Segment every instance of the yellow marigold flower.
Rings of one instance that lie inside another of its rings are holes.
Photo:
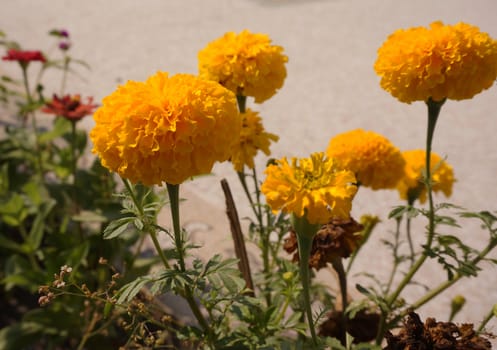
[[[361,186],[369,187],[374,190],[395,188],[396,184],[403,175],[405,162],[399,149],[394,146],[388,139],[383,136],[371,131],[365,131],[361,129],[358,129],[340,134],[331,139],[326,152],[328,157],[335,158],[339,167],[350,170],[355,173],[358,181]]]
[[[350,213],[353,198],[357,190],[355,176],[351,171],[338,169],[333,159],[328,160],[322,152],[312,154],[310,158],[292,159],[290,164],[285,157],[265,169],[266,178],[261,187],[261,191],[265,194],[268,205],[275,211],[281,210],[301,218],[305,215],[308,222],[312,224],[325,224],[335,217],[348,218]]]
[[[457,100],[467,99],[492,86],[497,77],[497,41],[492,39],[487,33],[480,32],[478,27],[461,22],[455,25],[446,25],[438,21],[431,24],[430,28],[416,27],[405,30],[400,29],[391,34],[378,51],[378,57],[374,67],[376,72],[381,78],[381,86],[402,102],[410,103],[414,101],[426,101],[430,98],[435,101],[440,101],[446,98]]]
[[[213,41],[198,53],[198,64],[200,76],[220,83],[238,95],[255,97],[255,103],[260,103],[270,98],[281,88],[286,77],[286,69],[285,64],[288,60],[287,56],[283,54],[283,47],[271,44],[269,36],[265,34],[254,34],[245,29],[240,33],[228,32],[222,37]]]
[[[171,184],[179,184],[194,176],[210,172],[214,162],[228,160],[232,147],[238,140],[241,124],[235,95],[217,83],[186,74],[180,74],[169,77],[167,72],[158,72],[143,82],[129,81],[104,99],[103,104],[94,114],[95,126],[89,134],[94,145],[93,152],[99,155],[104,166],[135,183],[140,182],[146,185],[160,184],[164,182]]]
[[[425,186],[422,182],[422,173],[426,167],[426,154],[425,150],[411,150],[403,152],[403,156],[406,162],[405,169],[405,175],[397,185],[398,192],[401,198],[407,200],[419,199],[420,203],[425,203],[427,195]],[[432,190],[435,192],[443,192],[447,198],[452,194],[452,187],[455,180],[452,167],[437,154],[432,151],[430,161],[431,166]]]
[[[269,148],[271,141],[278,142],[279,137],[274,134],[266,132],[262,123],[262,120],[257,112],[247,109],[246,112],[241,114],[242,120],[242,128],[240,134],[240,138],[238,143],[234,145],[230,160],[233,164],[236,171],[241,172],[246,164],[249,169],[254,169],[254,158],[259,150],[263,151],[266,155],[270,155],[270,150]]]

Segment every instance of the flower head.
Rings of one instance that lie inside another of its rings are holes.
[[[374,67],[376,72],[381,78],[381,86],[402,102],[410,103],[414,101],[426,101],[430,98],[435,101],[440,101],[446,98],[457,100],[467,99],[492,86],[497,77],[497,41],[492,39],[487,33],[480,32],[479,28],[462,22],[455,25],[446,25],[438,21],[431,24],[430,28],[416,27],[405,30],[401,29],[391,34],[378,51],[378,57]]]
[[[95,127],[89,132],[94,145],[93,152],[99,155],[104,166],[133,182],[140,182],[146,185],[160,184],[166,182],[173,185],[181,183],[194,176],[211,172],[214,162],[228,160],[232,146],[238,141],[241,125],[235,94],[215,82],[204,80],[189,74],[178,74],[170,77],[166,72],[159,72],[142,82],[129,81],[103,100],[103,105],[94,113]]]
[[[405,169],[405,174],[397,185],[397,189],[402,199],[413,201],[417,199],[423,204],[426,200],[426,190],[425,185],[421,182],[422,178],[422,174],[426,167],[426,152],[423,150],[412,150],[403,152],[403,156],[406,162]],[[443,192],[448,198],[452,193],[452,187],[455,180],[452,167],[437,154],[431,151],[430,165],[430,169],[432,181],[432,190],[435,192]]]
[[[27,66],[30,62],[35,61],[39,61],[45,64],[46,60],[43,54],[39,51],[29,51],[13,49],[9,49],[6,56],[2,57],[3,60],[10,61],[15,61],[19,62],[23,67]]]
[[[266,132],[262,123],[262,120],[257,112],[247,109],[246,112],[241,114],[242,120],[242,125],[239,142],[234,145],[230,159],[236,171],[241,172],[246,164],[249,169],[254,169],[254,158],[259,150],[263,151],[266,155],[270,155],[270,150],[269,148],[271,141],[276,142],[279,138],[277,135]]]
[[[264,34],[254,34],[245,29],[240,33],[228,32],[222,37],[210,43],[202,50],[198,54],[200,76],[220,83],[238,95],[253,96],[256,103],[260,103],[272,97],[283,85],[286,74],[285,62],[289,59],[284,55],[282,46],[272,45],[269,36]]]
[[[71,45],[71,43],[67,41],[61,41],[58,45],[59,49],[63,51],[66,51],[70,49]]]
[[[325,224],[335,217],[348,218],[352,204],[352,200],[357,190],[355,176],[351,171],[338,169],[333,159],[326,159],[323,153],[313,153],[310,158],[292,159],[290,164],[285,157],[265,169],[266,178],[260,189],[265,194],[268,205],[275,211],[281,210],[287,213],[291,213],[300,218],[305,217],[310,224]]]
[[[93,113],[94,109],[98,107],[97,105],[92,103],[93,101],[93,97],[87,97],[87,103],[83,103],[81,98],[79,94],[73,95],[65,95],[61,98],[54,93],[52,101],[48,102],[41,111],[49,114],[53,114],[57,116],[63,117],[69,120],[78,121],[84,117]]]
[[[360,185],[372,188],[373,190],[394,188],[399,180],[403,175],[405,162],[399,149],[394,146],[390,141],[381,135],[371,131],[365,131],[361,129],[358,129],[340,134],[331,139],[326,152],[328,157],[335,158],[339,167],[350,170],[354,172]]]

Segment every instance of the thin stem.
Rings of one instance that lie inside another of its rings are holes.
[[[431,171],[431,153],[433,137],[437,120],[442,106],[445,100],[439,101],[440,102],[434,101],[430,98],[426,103],[428,108],[428,121],[427,126],[426,149],[426,187],[429,201],[428,228],[428,232],[427,241],[425,245],[425,249],[417,261],[412,264],[410,269],[406,274],[393,293],[385,299],[388,307],[391,307],[395,302],[403,290],[410,282],[416,273],[424,263],[428,256],[426,251],[430,249],[433,241],[435,230],[435,216],[432,190]],[[380,321],[380,326],[378,330],[376,341],[377,343],[381,342],[382,337],[385,330],[383,326],[386,324],[384,317],[388,316],[385,313]]]
[[[69,68],[70,57],[66,54],[64,57],[64,61],[63,74],[61,82],[61,86],[60,91],[61,96],[65,95],[64,94],[67,80],[68,67]]]
[[[237,172],[237,174],[243,189],[248,199],[253,212],[256,217],[258,217],[258,213],[255,208],[256,206],[253,200],[247,185],[246,180],[246,176],[244,172]]]
[[[315,330],[312,313],[310,291],[311,286],[309,262],[313,239],[318,230],[321,225],[315,224],[310,224],[307,220],[305,215],[302,217],[297,217],[296,215],[292,215],[292,225],[296,233],[298,245],[300,274],[303,289],[304,305],[305,311],[309,326],[314,348],[316,348],[318,342]]]
[[[480,333],[484,331],[485,327],[488,323],[494,316],[494,312],[493,308],[492,308],[485,317],[478,328],[477,332]]]
[[[349,260],[346,270],[348,274],[359,252],[369,239],[374,229],[380,220],[376,217],[371,217],[362,219],[361,220],[361,224],[363,224],[364,228],[361,234],[362,238],[358,247],[353,253]]]
[[[394,238],[393,257],[394,258],[393,265],[386,288],[385,289],[385,294],[388,294],[392,285],[394,277],[396,274],[399,264],[398,251],[399,241],[400,231],[400,227],[402,219],[402,217],[398,217],[396,220],[396,230]]]
[[[41,154],[41,148],[39,139],[38,130],[36,119],[34,113],[31,118],[32,128],[34,133],[35,139],[35,143],[36,151],[35,149],[38,172],[41,181],[43,178],[43,170]],[[28,110],[30,111],[32,107],[33,100],[29,86],[29,83],[27,71],[27,64],[21,64],[24,85],[28,102]],[[25,125],[25,118],[23,122]]]
[[[91,332],[94,328],[96,324],[99,320],[100,318],[98,313],[94,311],[92,318],[85,331],[77,349],[78,350],[83,350],[86,343],[91,336]]]
[[[269,263],[269,247],[270,243],[269,238],[269,233],[264,224],[263,219],[262,207],[261,198],[261,193],[258,182],[256,169],[254,165],[253,172],[254,188],[255,188],[257,216],[259,226],[259,230],[262,248],[263,268],[264,273],[267,274],[270,272]],[[268,293],[267,300],[269,305],[271,302],[270,296]],[[269,220],[268,223],[269,226]]]
[[[341,327],[339,328],[344,332],[340,335],[340,339],[343,345],[345,345],[347,328],[347,321],[346,310],[348,305],[347,296],[347,277],[343,266],[342,257],[334,257],[332,261],[332,265],[337,273],[339,279],[342,307]]]
[[[465,276],[457,272],[452,279],[444,282],[440,284],[435,288],[411,305],[414,310],[420,307],[441,293]],[[485,258],[487,254],[497,246],[497,238],[496,240],[491,241],[489,245],[483,250],[471,261],[471,265],[476,266],[479,262]]]
[[[246,96],[240,95],[237,94],[236,99],[237,97],[238,108],[240,113],[245,113],[246,109]]]
[[[411,232],[411,218],[409,217],[407,217],[406,222],[406,231],[409,248],[410,252],[410,256],[411,266],[414,264],[415,256],[414,246],[413,244]]]
[[[71,125],[71,171],[73,178],[72,190],[73,202],[74,208],[76,212],[79,212],[79,207],[77,199],[77,167],[76,144],[76,136],[77,138],[76,129],[76,121],[72,120],[70,121]]]
[[[436,123],[439,113],[444,101],[440,102],[435,102],[430,99],[427,103],[428,107],[428,122],[426,148],[426,183],[429,201],[428,230],[428,236],[426,246],[426,250],[430,248],[433,240],[435,227],[434,212],[434,205],[433,200],[430,163],[431,155],[432,141]],[[394,293],[387,298],[387,304],[391,306],[405,287],[411,280],[414,275],[423,264],[427,257],[426,252],[423,252],[419,259],[414,263],[399,285]]]
[[[157,236],[157,232],[154,225],[146,225],[146,232],[148,232],[151,238],[155,248],[163,264],[166,269],[170,269],[170,266],[164,252],[160,246]],[[131,198],[141,217],[145,215],[141,204],[138,200],[135,194],[133,187],[128,179],[123,178],[123,182]]]
[[[173,229],[175,241],[175,245],[178,253],[178,260],[180,267],[181,271],[185,271],[184,253],[183,240],[180,222],[179,211],[179,185],[172,185],[167,182],[167,187],[169,198],[170,204],[171,214],[173,225]]]
[[[71,158],[72,156],[71,163],[71,170],[73,177],[73,184],[75,187],[76,183],[76,167],[77,163],[76,150],[77,145],[75,144],[77,143],[76,136],[77,138],[76,129],[76,121],[72,120],[70,121],[71,125]]]
[[[179,185],[171,184],[167,183],[167,187],[171,211],[176,250],[177,250],[179,267],[182,272],[186,272],[186,268],[184,258],[184,252],[183,240],[180,222],[179,209]],[[210,327],[202,314],[195,300],[190,286],[184,286],[184,296],[191,310],[204,331],[209,335],[211,335]]]
[[[310,288],[311,282],[310,283],[309,262],[310,254],[312,246],[313,239],[302,234],[297,234],[298,242],[299,260],[299,264],[301,277],[301,281],[303,289],[304,305],[307,319],[312,339],[314,346],[318,345],[317,344],[317,338],[314,325],[312,312],[310,292]]]

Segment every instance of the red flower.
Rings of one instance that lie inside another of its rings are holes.
[[[92,104],[93,100],[93,97],[88,97],[86,104],[82,103],[81,98],[79,94],[75,95],[66,95],[61,98],[54,94],[51,102],[46,103],[45,107],[42,108],[42,112],[56,115],[74,121],[78,121],[84,117],[93,113],[94,109],[99,106]]]
[[[17,61],[22,64],[27,64],[32,61],[39,61],[45,63],[46,59],[43,54],[39,51],[25,51],[23,50],[9,49],[6,56],[2,57],[3,60],[12,61]]]

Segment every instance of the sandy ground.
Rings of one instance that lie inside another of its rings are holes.
[[[45,50],[49,47],[46,33],[52,28],[65,28],[70,31],[73,41],[72,56],[88,61],[92,70],[77,69],[80,75],[72,78],[67,91],[92,96],[99,101],[126,80],[143,80],[160,69],[173,73],[197,73],[197,52],[209,42],[227,31],[239,32],[243,29],[270,34],[275,44],[283,46],[288,57],[288,76],[282,89],[273,98],[261,105],[248,104],[263,116],[266,129],[280,136],[280,141],[272,147],[272,157],[305,156],[325,149],[330,138],[338,133],[357,128],[375,131],[384,135],[402,150],[424,148],[426,109],[423,103],[401,104],[380,88],[373,67],[377,49],[391,32],[399,28],[426,25],[437,19],[451,24],[462,21],[474,24],[497,39],[497,1],[440,0],[436,1],[360,0],[309,1],[301,0],[149,0],[140,2],[131,0],[83,1],[53,0],[46,2],[31,0],[2,1],[0,29],[27,48]],[[455,170],[457,180],[451,202],[473,210],[496,210],[497,186],[496,119],[497,103],[497,86],[469,100],[460,102],[450,101],[443,107],[435,135],[434,151],[446,157]],[[242,217],[251,213],[230,164],[219,164],[212,175],[182,185],[181,196],[187,199],[182,209],[183,221],[196,241],[204,244],[201,254],[205,257],[217,252],[232,256],[228,224],[224,214],[224,201],[219,180],[227,177],[235,196]],[[355,265],[354,273],[366,272],[385,277],[391,264],[391,259],[380,240],[390,238],[395,224],[386,219],[387,212],[399,202],[396,192],[361,189],[354,203],[353,214],[357,218],[366,213],[379,215],[383,222]],[[448,316],[450,299],[457,294],[465,294],[468,304],[456,320],[478,323],[493,304],[497,303],[497,272],[488,266],[481,276],[463,281],[436,301],[428,304],[421,310],[421,317],[433,316],[445,320]],[[456,233],[478,248],[484,245],[488,235],[475,223],[465,223]],[[423,269],[417,280],[432,287],[445,277],[439,268]],[[47,90],[58,89],[59,75],[48,76]],[[414,301],[422,290],[412,287],[406,293],[407,301]],[[424,221],[416,224],[417,241],[422,242]],[[261,172],[267,158],[259,157],[256,168]],[[13,67],[0,62],[0,70],[10,72]],[[370,283],[362,277],[353,277],[352,282]],[[331,287],[337,287],[334,279],[324,275]],[[497,322],[492,321],[489,328],[497,333]],[[89,129],[93,122],[89,119],[84,122]],[[166,213],[162,219],[167,224],[168,218]]]

